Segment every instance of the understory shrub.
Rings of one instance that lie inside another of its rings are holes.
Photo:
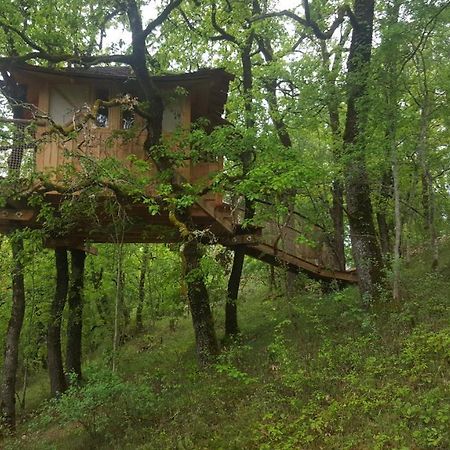
[[[336,309],[336,294],[325,301],[307,302],[303,300],[290,306],[299,313],[294,315],[301,324],[308,322],[308,333],[288,319],[276,325],[272,343],[268,346],[269,358],[273,368],[273,391],[277,399],[272,408],[265,413],[255,431],[255,445],[261,449],[291,449],[304,448],[351,449],[355,448],[394,449],[450,449],[450,395],[448,389],[448,378],[450,358],[450,327],[437,328],[437,323],[419,325],[396,335],[392,334],[390,324],[378,323],[362,312],[341,316],[346,323],[346,333],[339,334],[343,322],[329,323],[330,309]],[[398,316],[393,314],[388,320],[398,325]],[[347,311],[352,311],[351,304],[347,304]],[[335,320],[340,316],[334,311]]]
[[[49,402],[42,412],[32,424],[33,429],[56,423],[60,426],[71,426],[75,425],[89,434],[92,439],[111,440],[116,436],[120,436],[133,426],[150,424],[155,410],[155,396],[150,387],[142,384],[129,383],[121,379],[119,375],[108,370],[96,368],[97,369],[86,370],[87,382],[83,385],[73,385],[60,397]]]

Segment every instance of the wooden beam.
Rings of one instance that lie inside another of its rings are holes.
[[[296,268],[296,269],[305,271],[314,278],[331,280],[334,279],[350,283],[358,283],[358,277],[356,271],[342,271],[325,268],[303,259],[301,257],[288,254],[280,249],[275,250],[272,246],[264,243],[253,246],[248,246],[246,249],[246,254],[257,259],[259,259],[275,265],[283,263]]]
[[[19,210],[8,208],[0,208],[0,221],[6,220],[11,221],[30,221],[34,216],[35,212],[31,209],[19,209]]]
[[[245,244],[248,245],[255,245],[260,243],[261,236],[257,234],[240,234],[242,235],[229,236],[225,236],[218,241],[223,245],[228,246],[232,246]]]

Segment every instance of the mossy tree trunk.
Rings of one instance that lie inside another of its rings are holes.
[[[185,243],[183,249],[183,256],[185,267],[185,273],[189,304],[191,313],[195,336],[197,358],[200,366],[206,366],[213,361],[219,350],[214,325],[213,317],[209,302],[209,298],[200,264],[202,253],[198,242],[194,239]]]
[[[364,301],[369,304],[378,298],[383,280],[383,267],[380,247],[377,240],[374,222],[369,179],[366,164],[365,147],[365,132],[367,117],[367,81],[371,57],[373,23],[374,11],[374,0],[355,0],[354,5],[355,20],[348,60],[347,86],[348,94],[346,123],[343,137],[344,143],[344,155],[346,160],[345,173],[347,211],[349,220],[353,254],[359,278],[360,291]]]
[[[15,405],[16,401],[15,397],[16,391],[16,376],[18,364],[19,346],[20,335],[23,323],[25,310],[25,297],[24,274],[23,255],[24,247],[22,238],[18,238],[14,237],[11,242],[12,256],[13,265],[12,268],[12,299],[11,314],[6,335],[1,389],[0,396],[0,404],[1,420],[6,427],[11,430],[15,430],[16,420]]]

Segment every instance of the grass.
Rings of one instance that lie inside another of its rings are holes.
[[[203,372],[198,371],[195,359],[192,326],[189,318],[180,319],[176,331],[170,331],[169,322],[162,319],[151,330],[132,339],[121,349],[118,376],[114,378],[98,355],[86,370],[90,380],[83,389],[72,391],[58,403],[36,409],[35,418],[28,419],[19,428],[18,438],[4,441],[4,449],[62,450],[89,449],[185,449],[450,449],[450,407],[448,381],[450,356],[449,299],[450,252],[443,253],[439,272],[431,274],[425,270],[427,259],[404,268],[402,278],[403,302],[373,311],[362,308],[354,288],[323,295],[317,283],[306,283],[296,298],[270,297],[265,288],[248,285],[239,304],[242,333],[241,340],[225,349],[216,365]],[[31,388],[34,407],[46,381],[38,377]],[[222,334],[223,313],[219,304],[215,311],[218,333]]]

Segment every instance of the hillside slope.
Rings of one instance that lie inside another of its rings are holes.
[[[86,370],[89,380],[83,388],[71,390],[56,403],[50,403],[38,410],[20,426],[19,439],[4,441],[5,449],[141,449],[405,449],[450,448],[449,424],[450,416],[449,374],[450,352],[449,304],[450,296],[450,251],[441,260],[441,269],[436,273],[425,272],[427,261],[419,261],[403,271],[401,305],[386,304],[382,312],[368,311],[360,307],[355,288],[324,295],[317,283],[300,280],[297,297],[270,296],[260,283],[248,283],[240,305],[242,339],[226,349],[212,368],[199,373],[195,360],[192,329],[189,318],[181,319],[175,331],[170,331],[169,322],[161,321],[151,330],[130,340],[123,348],[117,376],[105,369],[107,356],[94,358]],[[219,331],[222,320],[222,306],[217,304],[215,312]],[[42,383],[37,383],[33,390],[44,391]]]

